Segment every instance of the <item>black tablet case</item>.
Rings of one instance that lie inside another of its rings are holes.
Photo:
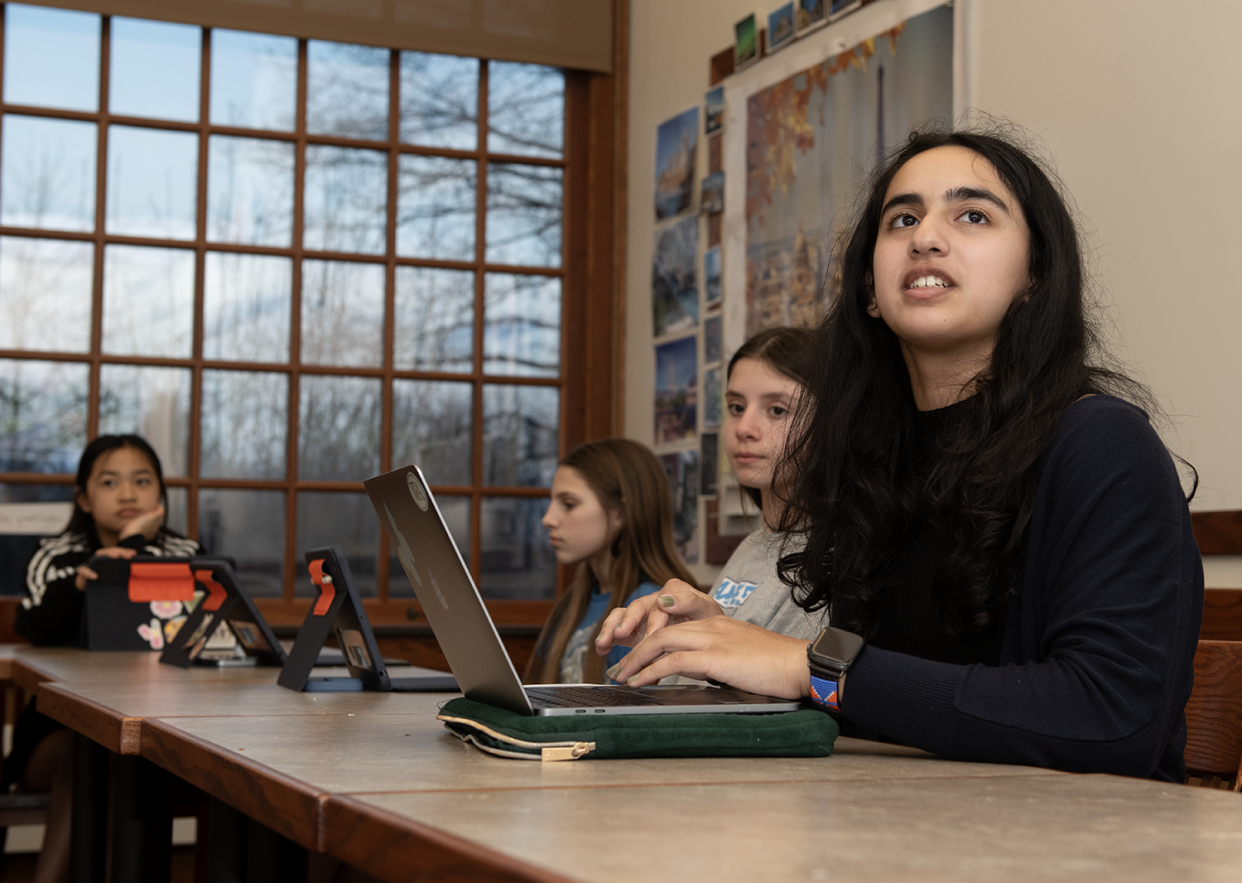
[[[190,561],[195,582],[207,592],[172,641],[166,646],[160,662],[187,668],[200,661],[207,642],[221,623],[226,623],[247,657],[253,658],[258,665],[283,666],[286,660],[286,653],[248,594],[241,585],[230,563],[223,559],[196,557]]]
[[[386,669],[359,597],[343,550],[336,545],[306,551],[305,557],[312,580],[319,594],[300,629],[277,681],[280,685],[296,691],[346,692],[367,689],[387,691],[391,688]],[[316,665],[320,651],[330,637],[337,637],[350,677],[311,678],[311,671]]]
[[[128,560],[97,556],[87,564],[100,578],[88,583],[84,595],[79,640],[79,645],[94,651],[158,651],[164,648],[164,624],[169,620],[156,617],[151,606],[152,601],[180,602],[183,610],[193,600],[194,582],[190,569],[191,558],[140,555]],[[154,622],[161,630],[161,639],[154,643],[140,632],[144,627],[149,630]]]
[[[320,594],[301,627],[277,683],[294,691],[348,692],[366,689],[387,692],[394,688],[364,609],[343,550],[336,545],[306,551],[305,556],[312,581]],[[337,638],[350,677],[311,677],[311,671],[316,665],[322,648],[330,637]],[[439,677],[413,678],[403,689],[456,692],[456,683],[450,674]]]

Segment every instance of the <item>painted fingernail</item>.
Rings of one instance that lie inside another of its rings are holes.
[[[617,663],[606,671],[605,673],[608,678],[613,680],[617,680],[616,676],[621,670],[623,666],[623,663]]]
[[[658,603],[663,607],[671,607],[675,605],[676,599],[670,595],[662,595],[658,597]]]
[[[638,680],[638,675],[630,676],[626,681],[627,685],[634,686],[634,682]]]

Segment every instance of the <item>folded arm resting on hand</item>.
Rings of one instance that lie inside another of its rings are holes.
[[[165,518],[165,507],[161,504],[150,511],[136,516],[125,523],[118,534],[118,542],[125,545],[108,546],[95,551],[93,556],[120,559],[130,559],[139,553],[146,544],[154,540]],[[84,564],[78,567],[74,586],[80,591],[84,591],[88,581],[99,579],[98,574],[88,566]]]

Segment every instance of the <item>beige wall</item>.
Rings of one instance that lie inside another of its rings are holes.
[[[663,121],[695,105],[702,105],[704,93],[709,89],[709,59],[733,43],[733,23],[758,8],[749,0],[631,0],[631,39],[628,154],[627,291],[624,434],[649,445],[653,444],[654,362],[650,277],[655,224],[653,202],[656,127]],[[701,582],[711,582],[717,568],[700,565],[690,567]],[[699,178],[706,173],[706,150],[700,136]]]
[[[1038,4],[972,0],[975,40],[973,98],[977,106],[1008,116],[1040,134],[1055,155],[1061,175],[1094,233],[1096,271],[1124,344],[1116,350],[1154,387],[1177,425],[1165,435],[1169,443],[1198,467],[1201,479],[1196,509],[1242,508],[1242,404],[1237,380],[1242,374],[1236,339],[1242,323],[1242,282],[1231,259],[1240,249],[1228,219],[1242,199],[1242,108],[1237,99],[1236,41],[1242,33],[1242,5],[1222,0],[1192,0],[1174,5],[1152,2],[1085,2],[1044,0]]]
[[[1242,114],[1234,49],[1242,30],[1242,5],[1228,0],[1188,0],[1175,4],[1153,0],[957,0],[967,36],[958,92],[969,104],[1012,119],[1042,137],[1088,228],[1099,288],[1117,334],[1114,351],[1159,394],[1174,423],[1164,433],[1169,444],[1198,467],[1201,481],[1195,509],[1242,509],[1242,359],[1236,342],[1242,319],[1242,269],[1232,259],[1242,251],[1234,210],[1242,206]],[[701,100],[708,83],[708,58],[732,42],[732,22],[751,11],[768,11],[744,0],[633,0],[629,156],[628,293],[625,434],[650,444],[652,437],[652,359],[649,278],[653,226],[651,206],[655,125]],[[1242,585],[1242,577],[1215,580]]]

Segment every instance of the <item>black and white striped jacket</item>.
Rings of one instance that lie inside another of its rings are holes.
[[[16,632],[37,645],[71,644],[78,641],[83,598],[75,585],[76,569],[95,555],[99,548],[94,538],[81,533],[68,531],[60,535],[43,540],[28,565],[26,573],[26,594],[17,610],[15,622]],[[199,545],[194,541],[161,529],[153,541],[148,541],[140,535],[123,540],[118,544],[148,555],[191,556],[199,553]]]

